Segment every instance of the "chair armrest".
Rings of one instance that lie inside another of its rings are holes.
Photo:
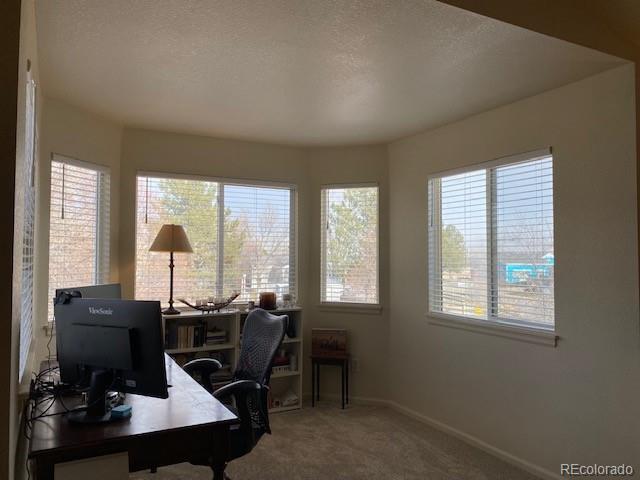
[[[187,363],[183,366],[183,370],[187,373],[192,376],[195,374],[199,375],[200,379],[200,383],[208,392],[213,393],[213,386],[211,382],[210,375],[222,368],[221,363],[217,360],[210,358],[198,358]]]
[[[257,382],[250,380],[239,380],[221,387],[214,392],[213,393],[214,397],[219,400],[225,399],[232,395],[234,396],[245,395],[251,392],[259,391],[264,388],[268,389],[268,387],[261,385]]]

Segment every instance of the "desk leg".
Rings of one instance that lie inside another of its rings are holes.
[[[320,399],[320,363],[316,363],[316,370],[317,368],[316,377],[316,400],[319,401]]]
[[[224,480],[224,473],[226,466],[228,456],[229,442],[229,428],[227,425],[225,428],[217,429],[213,438],[213,450],[212,463],[211,467],[213,472],[213,480]]]
[[[315,405],[315,398],[316,392],[315,394],[316,382],[315,376],[316,374],[316,363],[312,361],[312,407],[316,406]]]
[[[341,404],[343,410],[345,407],[345,373],[344,362],[342,362],[341,367]]]

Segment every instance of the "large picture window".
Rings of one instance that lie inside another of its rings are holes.
[[[110,176],[108,168],[95,165],[58,155],[54,155],[51,164],[51,194],[49,250],[49,319],[53,319],[53,308],[52,301],[56,289],[105,283],[109,281]]]
[[[295,189],[289,186],[254,185],[194,178],[172,178],[150,175],[138,175],[137,182],[136,283],[136,299],[167,299],[169,276],[167,255],[149,252],[149,247],[163,224],[170,223],[182,225],[185,229],[193,250],[191,254],[176,253],[175,257],[174,284],[174,297],[195,300],[212,296],[225,297],[235,292],[240,293],[240,300],[257,300],[261,291],[275,291],[279,298],[286,293],[296,294]]]
[[[379,304],[378,285],[378,186],[364,185],[362,186],[331,186],[323,188],[321,194],[321,229],[322,233],[321,242],[321,302],[329,303]]]
[[[429,309],[432,314],[439,314],[549,329],[554,328],[554,263],[553,198],[553,163],[550,151],[533,153],[502,160],[486,167],[434,176],[429,181]]]

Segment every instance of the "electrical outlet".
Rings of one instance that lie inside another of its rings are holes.
[[[351,358],[350,364],[351,370],[353,373],[359,372],[360,367],[359,360],[358,358]]]

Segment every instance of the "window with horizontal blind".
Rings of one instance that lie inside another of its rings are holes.
[[[108,168],[54,154],[51,163],[51,192],[50,215],[49,256],[49,319],[53,318],[53,300],[56,289],[105,283],[109,281],[109,250],[110,204],[110,174]]]
[[[194,178],[155,176],[150,174],[137,177],[136,298],[165,300],[168,294],[169,274],[167,266],[168,255],[148,251],[162,224],[171,223],[184,226],[194,253],[175,253],[174,297],[195,300],[211,297],[226,297],[238,291],[240,301],[258,300],[260,291],[274,291],[280,299],[284,293],[296,294],[295,190],[292,186],[258,185]]]
[[[36,86],[29,71],[26,92],[25,129],[24,161],[23,166],[23,180],[21,184],[24,192],[23,209],[21,285],[20,300],[20,334],[19,363],[19,378],[22,379],[26,369],[30,349],[33,337],[33,298],[34,276],[34,249],[35,227],[35,188],[36,102]]]
[[[499,160],[481,168],[430,177],[428,189],[429,311],[434,314],[441,314],[552,330],[554,325],[554,257],[553,190],[553,163],[551,151],[545,150]]]
[[[378,187],[371,185],[357,185],[355,186],[327,186],[321,190],[321,302],[328,303],[379,304],[378,276]]]

